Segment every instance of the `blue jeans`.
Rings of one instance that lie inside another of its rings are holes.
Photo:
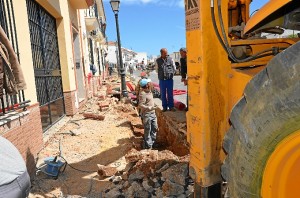
[[[142,117],[142,119],[144,127],[144,149],[151,149],[156,140],[157,130],[158,129],[156,113],[154,112],[146,112]]]
[[[159,80],[160,91],[161,95],[162,105],[164,109],[171,108],[175,107],[174,106],[173,89],[173,79],[169,79],[171,80]]]
[[[0,197],[3,198],[3,197],[8,198],[24,198],[28,197],[31,185],[30,180],[30,178],[27,171],[26,171],[10,183],[0,186]]]

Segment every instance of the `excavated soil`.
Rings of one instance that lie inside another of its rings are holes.
[[[159,111],[157,112],[159,120],[160,130],[158,133],[159,147],[157,150],[141,150],[143,131],[143,127],[140,118],[137,114],[136,109],[127,101],[119,102],[107,96],[108,92],[105,86],[94,97],[90,98],[86,105],[73,117],[68,119],[60,128],[56,128],[54,134],[51,135],[42,151],[38,154],[37,169],[37,174],[32,183],[32,188],[29,198],[40,197],[161,197],[165,196],[174,197],[187,197],[193,192],[193,185],[188,176],[188,162],[189,160],[188,149],[185,136],[186,130],[183,113],[168,114],[163,114]],[[69,164],[64,171],[60,173],[57,179],[49,176],[39,169],[43,164],[44,159],[48,157],[53,157],[59,155],[58,159]],[[103,165],[103,167],[113,168],[117,168],[117,173],[110,177],[99,176],[97,172],[98,168],[97,164]],[[182,177],[178,179],[172,179],[168,172],[172,172],[177,166]],[[85,113],[94,114],[98,116],[105,117],[103,121],[84,117]],[[101,103],[103,106],[102,111],[98,110]],[[103,105],[103,101],[110,105]],[[142,177],[138,174],[142,172]],[[164,124],[168,121],[168,125]]]

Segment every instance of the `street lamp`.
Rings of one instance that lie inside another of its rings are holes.
[[[128,94],[127,91],[126,83],[125,78],[125,69],[123,64],[122,55],[121,46],[120,35],[119,28],[118,17],[120,2],[120,0],[110,0],[110,3],[115,16],[116,25],[117,33],[118,46],[119,56],[119,63],[121,79],[121,88],[123,97],[127,97]]]

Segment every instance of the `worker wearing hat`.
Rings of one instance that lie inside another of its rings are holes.
[[[141,72],[140,76],[141,78],[138,82],[136,86],[135,91],[137,98],[139,97],[140,87],[141,89],[140,85],[140,81],[143,79],[147,79],[148,78],[146,72]]]
[[[152,149],[154,144],[156,140],[157,128],[158,130],[157,123],[157,119],[155,111],[156,107],[154,103],[153,95],[151,89],[151,80],[149,79],[141,79],[139,83],[141,90],[139,96],[139,107],[141,110],[140,114],[141,114],[144,127],[144,138],[143,149]]]

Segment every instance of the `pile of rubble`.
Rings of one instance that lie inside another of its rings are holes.
[[[188,166],[189,156],[179,157],[175,155],[170,151],[166,150],[161,151],[153,150],[146,150],[138,151],[133,149],[125,156],[128,163],[127,168],[122,172],[115,173],[116,175],[111,178],[113,185],[111,188],[106,191],[105,197],[109,198],[130,197],[138,197],[142,198],[153,197],[188,197],[192,195],[194,190],[193,183],[188,174]]]
[[[136,145],[133,142],[133,149],[125,156],[127,164],[126,168],[121,170],[116,167],[106,166],[98,164],[98,173],[100,179],[109,178],[112,184],[105,192],[104,197],[110,198],[133,197],[140,198],[155,197],[187,197],[192,196],[194,190],[193,183],[188,174],[188,166],[189,158],[187,146],[184,142],[179,142],[181,146],[174,147],[174,146],[179,139],[184,139],[186,127],[185,122],[173,123],[175,119],[168,118],[168,114],[160,118],[172,120],[166,121],[177,126],[180,125],[184,132],[178,131],[178,127],[170,129],[167,127],[161,129],[159,136],[164,136],[165,138],[158,137],[161,147],[157,150],[141,150],[140,144],[142,140],[140,139],[143,135],[143,126],[139,117],[135,111],[134,107],[130,104],[130,100],[124,99],[119,101],[115,94],[119,94],[119,88],[116,87],[118,83],[111,83],[104,88],[93,97],[98,99],[95,101],[99,107],[96,113],[97,116],[105,114],[112,106],[114,111],[118,112],[119,116],[127,119],[132,131],[135,136],[134,140],[139,140]],[[173,130],[183,135],[181,136],[170,135]],[[84,117],[88,116],[89,110],[85,109]],[[180,117],[181,116],[177,114],[173,116]],[[96,108],[89,108],[94,111]],[[176,150],[181,151],[176,154]],[[173,151],[170,147],[174,148]],[[175,138],[170,138],[174,136]]]
[[[59,181],[43,180],[37,180],[42,187],[36,184],[34,198],[38,194],[75,194],[87,197],[94,195],[110,198],[119,198],[124,197],[128,198],[167,197],[188,197],[192,196],[194,189],[194,185],[188,174],[188,164],[189,160],[188,147],[186,141],[186,128],[185,119],[182,112],[177,112],[172,114],[157,112],[160,127],[158,135],[158,143],[160,146],[158,150],[141,150],[142,140],[144,130],[141,120],[129,99],[119,98],[120,92],[120,83],[116,82],[109,82],[97,90],[89,99],[76,117],[66,124],[57,135],[56,139],[61,139],[62,145],[64,149],[64,154],[71,164],[84,170],[92,170],[92,177],[89,181],[85,177],[86,173],[67,168],[65,173],[60,176]],[[57,148],[58,144],[54,140],[41,154],[42,158]],[[94,168],[97,163],[98,169],[98,178]]]
[[[130,104],[129,106],[130,100],[120,101],[120,95],[119,88],[120,84],[118,83],[113,83],[115,84],[109,83],[111,84],[106,84],[106,86],[104,86],[95,93],[94,93],[92,98],[91,96],[85,105],[84,108],[81,109],[80,114],[81,114],[87,119],[91,119],[98,120],[102,121],[105,120],[105,114],[106,114],[113,109],[120,112],[130,112],[134,109],[133,108]]]

